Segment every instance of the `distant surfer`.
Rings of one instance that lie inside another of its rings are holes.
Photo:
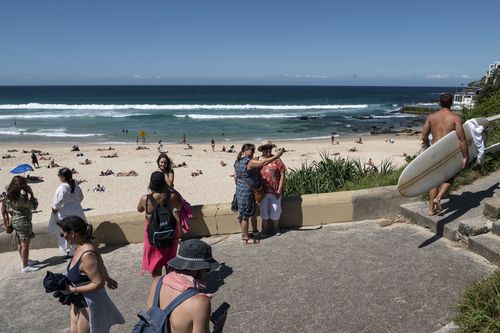
[[[459,144],[463,157],[462,164],[462,168],[466,167],[468,163],[468,145],[463,128],[462,118],[458,115],[453,113],[450,109],[453,102],[453,96],[449,93],[440,95],[440,103],[441,109],[428,116],[423,128],[423,141],[426,148],[430,146],[429,134],[432,134],[432,144],[436,143],[439,140],[452,131],[456,131]],[[436,188],[429,191],[429,204],[428,211],[429,215],[433,215],[441,211],[441,200],[450,188],[455,178],[451,178]]]

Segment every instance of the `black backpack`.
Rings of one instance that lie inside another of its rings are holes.
[[[156,286],[154,298],[152,306],[145,312],[141,312],[137,315],[140,319],[138,323],[133,327],[132,333],[159,333],[170,332],[169,321],[170,313],[185,300],[199,293],[197,289],[193,288],[189,288],[178,296],[163,310],[159,306],[159,296],[163,278],[161,277]]]
[[[173,245],[175,237],[176,225],[176,221],[170,208],[167,202],[167,197],[164,201],[162,205],[158,205],[156,199],[152,195],[148,195],[147,199],[152,203],[153,209],[150,218],[149,224],[147,228],[148,240],[151,246],[158,248],[166,248]]]

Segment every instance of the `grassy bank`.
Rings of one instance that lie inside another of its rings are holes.
[[[460,333],[483,333],[500,332],[500,269],[493,273],[493,274],[478,281],[468,286],[464,291],[456,308],[456,314],[453,320],[460,328],[453,332]]]

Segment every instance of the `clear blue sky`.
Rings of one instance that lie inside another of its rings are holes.
[[[397,1],[375,0],[361,1],[228,0],[2,0],[0,6],[0,85],[51,84],[293,84],[316,85],[419,85],[440,86],[459,85],[484,76],[489,63],[500,60],[499,0],[458,1],[440,0]]]

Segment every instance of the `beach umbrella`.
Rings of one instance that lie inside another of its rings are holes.
[[[31,165],[27,164],[21,164],[19,165],[10,171],[11,173],[15,174],[19,174],[24,173],[28,171],[34,171],[33,167]]]

